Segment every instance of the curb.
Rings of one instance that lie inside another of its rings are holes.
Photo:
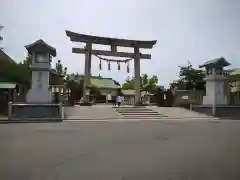
[[[21,119],[17,120],[10,120],[6,119],[8,120],[0,120],[0,124],[6,124],[21,123],[53,123],[51,122],[55,123],[59,122],[63,122],[63,120],[56,119],[52,120],[54,119],[49,119],[35,120],[19,120]]]
[[[207,119],[218,120],[221,118],[213,117],[178,117],[180,118],[172,117],[165,116],[153,118],[146,118],[148,117],[144,118],[140,117],[141,118],[133,117],[127,117],[121,116],[123,117],[113,118],[74,118],[68,117],[70,118],[64,118],[63,121],[66,120],[111,120],[124,119],[128,120],[129,119],[150,119],[148,120],[155,119],[160,119],[158,120],[167,119],[165,120],[170,119],[177,119],[175,120],[180,119]]]
[[[213,117],[215,116],[211,117],[198,117],[200,116],[194,117],[169,117],[168,115],[167,119],[222,119],[218,117]]]
[[[176,118],[165,117],[161,118],[149,118],[151,119],[145,118],[128,118],[121,117],[117,118],[66,118],[62,120],[63,119],[49,119],[33,120],[35,119],[27,120],[7,120],[9,119],[4,120],[0,120],[0,124],[5,124],[24,123],[58,123],[72,121],[72,122],[76,121],[83,121],[87,122],[87,121],[91,122],[102,121],[108,121],[115,120],[117,123],[118,119],[120,121],[169,121],[174,120],[172,121],[180,120],[184,121],[185,120],[187,121],[192,120],[192,121],[196,120],[200,121],[199,120],[222,121],[233,121],[230,119],[224,119],[212,117],[194,117]],[[238,120],[233,120],[236,121]]]
[[[64,118],[63,121],[68,120],[117,120],[122,119],[126,119],[128,118],[120,117],[118,118]]]
[[[177,118],[173,118],[151,119],[139,119],[133,118],[129,119],[125,118],[121,118],[117,119],[64,119],[63,122],[65,121],[66,122],[119,122],[124,121],[128,122],[135,121],[152,121],[169,122],[173,121],[186,122],[190,122],[188,121],[197,122],[239,122],[240,124],[240,121],[238,120],[233,119],[229,119],[211,118]]]

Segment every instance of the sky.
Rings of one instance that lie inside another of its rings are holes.
[[[37,40],[42,39],[57,49],[57,56],[54,61],[60,59],[67,68],[69,73],[84,73],[84,60],[85,56],[82,54],[74,54],[70,51],[72,47],[83,47],[83,44],[71,43],[65,33],[65,29],[84,34],[99,36],[123,38],[142,40],[157,40],[157,43],[152,50],[141,50],[142,53],[152,53],[152,60],[141,60],[141,73],[146,73],[150,75],[157,75],[159,79],[159,84],[167,87],[170,82],[178,78],[179,65],[187,65],[188,59],[194,67],[197,67],[205,62],[214,58],[223,57],[227,59],[231,64],[230,68],[240,67],[240,0],[70,0],[66,1],[52,0],[1,0],[0,5],[0,24],[4,26],[1,35],[4,39],[1,45],[6,53],[18,62],[24,59],[28,55],[24,46]],[[99,61],[96,57],[92,57],[92,74],[107,77],[111,77],[121,83],[128,77],[134,75],[133,63],[130,64],[130,74],[127,73],[126,66],[122,65],[121,70],[117,71],[117,65],[112,65],[112,70],[108,71],[106,62],[103,66],[102,72],[98,70]],[[120,50],[132,51],[132,49],[120,48]],[[93,46],[96,48],[106,49],[106,47]]]

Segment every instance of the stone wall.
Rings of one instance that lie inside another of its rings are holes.
[[[174,99],[173,106],[183,106],[189,104],[200,104],[198,105],[202,104],[204,93],[204,91],[185,90],[178,90],[174,91]]]

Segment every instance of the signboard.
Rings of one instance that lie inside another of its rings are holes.
[[[182,96],[181,99],[187,100],[188,98],[188,96],[184,95],[186,96]]]

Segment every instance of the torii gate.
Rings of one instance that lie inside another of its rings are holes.
[[[85,48],[72,48],[72,52],[74,53],[85,54],[85,63],[84,80],[83,95],[83,99],[85,103],[88,103],[87,89],[89,84],[91,69],[91,57],[92,55],[101,56],[124,57],[129,58],[133,58],[134,60],[134,79],[135,99],[135,103],[136,105],[141,104],[141,100],[140,83],[141,80],[140,75],[140,59],[151,59],[151,54],[144,54],[140,53],[139,49],[141,48],[148,49],[152,49],[154,45],[155,45],[157,41],[156,40],[150,41],[145,41],[133,40],[123,39],[104,37],[94,36],[81,34],[69,31],[66,31],[66,35],[69,37],[71,41],[76,42],[82,42],[86,44]],[[92,44],[96,44],[105,45],[112,47],[110,51],[104,50],[98,50],[92,49]],[[121,47],[125,47],[134,48],[134,53],[125,52],[121,52],[117,51],[117,46]]]

